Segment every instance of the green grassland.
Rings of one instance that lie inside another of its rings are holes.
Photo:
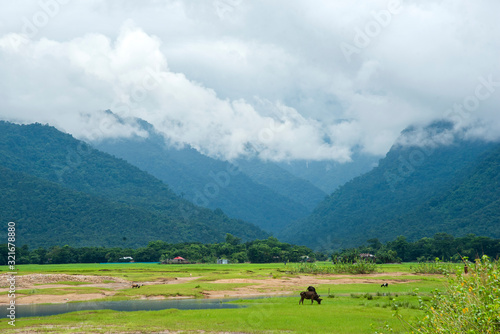
[[[91,275],[119,277],[131,281],[152,281],[169,277],[185,277],[194,276],[206,281],[221,279],[241,278],[266,279],[273,275],[276,278],[284,275],[289,276],[287,273],[293,264],[274,263],[264,264],[251,264],[247,263],[223,265],[212,264],[168,265],[162,265],[154,263],[115,263],[105,264],[48,264],[44,265],[30,264],[17,266],[20,275],[37,273],[48,274]],[[410,273],[417,263],[402,263],[400,264],[389,264],[377,265],[377,272],[382,273],[387,273],[387,277],[391,277],[391,273],[398,272],[403,272]],[[331,262],[317,262],[318,266],[328,266]],[[7,267],[0,267],[0,274],[4,273],[9,271]]]
[[[353,298],[342,298],[325,301],[322,305],[311,304],[299,305],[297,297],[272,298],[240,303],[249,306],[244,308],[220,310],[177,310],[173,309],[158,311],[120,312],[106,310],[98,311],[83,311],[41,318],[21,318],[16,325],[16,329],[27,329],[42,333],[73,333],[77,332],[100,333],[109,333],[132,332],[148,333],[169,330],[192,332],[203,330],[207,332],[270,333],[290,332],[295,333],[373,333],[377,330],[382,331],[387,324],[396,329],[402,327],[398,320],[392,316],[395,311],[389,306],[376,301],[363,301]],[[411,309],[403,309],[399,311],[410,317],[419,312]],[[1,325],[2,331],[9,327]]]
[[[224,278],[239,278],[243,277],[262,278],[267,278],[273,269],[272,267],[268,269],[265,265],[261,265],[258,269],[252,268],[258,271],[255,276],[253,271],[245,269],[249,265],[228,265],[222,269],[220,266],[199,264],[195,265],[162,265],[156,264],[129,263],[125,264],[73,264],[51,265],[22,265],[18,266],[20,275],[36,273],[49,274],[92,275],[118,277],[133,282],[154,281],[167,278],[195,276],[207,281]],[[4,267],[0,272],[7,271]]]
[[[115,296],[119,299],[126,299],[121,297],[135,297],[144,296],[148,297],[159,296],[169,297],[184,296],[188,296],[198,298],[204,298],[202,291],[212,291],[233,290],[234,288],[247,286],[251,284],[238,283],[220,284],[193,282],[181,284],[153,285],[144,286],[139,289],[125,289],[118,292]]]
[[[272,275],[278,275],[287,273],[287,267],[283,263],[261,264],[239,264],[219,265],[215,264],[167,265],[162,265],[154,263],[114,263],[110,264],[85,264],[35,265],[33,264],[17,266],[19,270],[19,275],[36,273],[51,274],[89,275],[108,276],[119,277],[131,281],[152,281],[168,277],[187,277],[191,276],[200,277],[205,281],[220,279],[240,278],[265,279]],[[0,274],[9,270],[6,266],[0,269]]]
[[[33,289],[24,289],[16,290],[17,295],[59,295],[72,294],[74,293],[79,294],[83,294],[100,293],[104,291],[109,291],[111,290],[106,288],[84,287],[80,287],[68,288],[62,287],[60,288],[55,288]],[[3,295],[9,293],[6,291],[2,291],[4,292],[0,292]]]
[[[299,298],[298,291],[289,291],[297,294],[293,296],[238,300],[233,302],[243,307],[235,309],[179,310],[122,312],[107,310],[74,312],[46,317],[18,318],[15,327],[9,325],[6,318],[0,322],[0,332],[5,333],[25,332],[54,333],[150,333],[170,330],[191,333],[202,331],[217,333],[223,332],[266,333],[386,333],[386,324],[393,329],[393,333],[404,332],[404,325],[394,316],[396,312],[409,320],[423,317],[424,313],[418,307],[418,299],[429,299],[431,290],[444,288],[445,278],[441,275],[428,275],[408,276],[400,273],[411,273],[412,264],[377,265],[378,276],[367,277],[360,275],[322,275],[321,279],[331,279],[332,284],[315,285],[319,294],[324,298],[321,305],[306,300],[304,305],[298,305]],[[217,279],[245,278],[262,280],[291,277],[283,263],[271,264],[241,264],[219,265],[212,264],[168,265],[133,263],[125,264],[18,265],[19,275],[35,273],[52,274],[98,275],[123,278],[131,281],[142,282],[178,277],[197,277],[187,283],[146,285],[138,289],[124,288],[105,300],[133,299],[143,296],[190,296],[202,299],[204,291],[230,290],[249,284],[239,283],[221,284],[211,283]],[[23,294],[53,294],[102,292],[108,289],[76,286],[74,287],[26,290],[17,291]],[[381,288],[379,284],[335,284],[339,278],[367,278],[381,282],[397,279],[399,284],[390,284],[388,288]],[[304,276],[318,277],[314,275],[300,274]],[[328,262],[317,265],[328,266]]]

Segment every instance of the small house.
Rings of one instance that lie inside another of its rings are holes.
[[[189,264],[190,262],[182,257],[178,256],[172,259],[171,258],[167,259],[161,259],[161,264]]]
[[[366,260],[370,260],[374,261],[376,258],[377,257],[372,254],[368,253],[362,253],[359,255],[361,259]]]
[[[170,263],[175,264],[186,264],[190,262],[188,261],[182,257],[178,256],[174,258],[173,258]]]

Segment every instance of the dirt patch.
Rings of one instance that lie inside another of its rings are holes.
[[[310,285],[333,284],[382,284],[382,279],[370,279],[370,277],[385,276],[389,274],[372,274],[370,275],[363,275],[358,278],[345,278],[345,276],[339,275],[318,276],[314,277],[309,276],[287,277],[282,277],[278,279],[226,279],[213,281],[212,283],[220,284],[239,283],[252,284],[252,285],[225,291],[207,291],[202,293],[208,298],[238,297],[268,295],[278,295],[295,294],[299,291],[304,291]],[[410,279],[390,279],[388,280],[383,280],[383,283],[396,284],[408,283],[414,281]],[[393,275],[391,272],[390,276],[404,276],[402,275]]]
[[[95,284],[102,283],[105,281],[111,281],[121,283],[128,283],[128,281],[117,277],[103,276],[77,275],[59,274],[31,274],[27,275],[16,275],[16,289],[25,288],[41,287],[40,285],[60,282],[65,281],[79,282],[91,284]],[[7,282],[7,278],[11,275],[4,274],[0,274],[0,282]]]
[[[233,290],[213,291],[204,291],[203,295],[207,298],[219,298],[230,297],[241,298],[254,296],[295,294],[306,289],[308,285],[335,284],[379,284],[383,283],[398,284],[412,282],[412,274],[404,273],[378,273],[358,276],[332,275],[300,276],[258,279],[223,279],[209,282],[219,284],[241,283],[250,284],[244,287],[238,287]],[[110,290],[97,293],[80,294],[74,293],[59,295],[38,294],[28,295],[16,294],[16,303],[21,304],[44,303],[64,303],[72,301],[81,301],[104,298],[115,295],[118,290],[131,288],[131,282],[117,277],[81,275],[53,274],[32,274],[16,276],[16,290],[27,289],[68,288],[74,288],[79,285],[61,284],[56,283],[67,281],[88,283],[83,287],[93,287]],[[201,277],[181,277],[175,278],[167,277],[156,281],[140,282],[144,285],[173,284],[180,284],[195,280]],[[9,304],[8,295],[0,295],[0,304]],[[160,296],[147,297],[142,295],[141,299],[163,299],[166,297]],[[406,276],[400,279],[380,279],[384,276],[399,277]],[[0,282],[7,282],[7,275],[3,274],[0,277]],[[0,291],[6,291],[9,289],[3,286]],[[185,296],[167,298],[191,298]]]
[[[101,293],[83,294],[77,294],[71,293],[73,294],[57,295],[36,295],[22,296],[18,296],[16,302],[19,304],[28,304],[51,303],[64,303],[76,301],[84,301],[96,299],[104,298],[112,294],[105,295]]]
[[[78,275],[58,274],[31,274],[16,276],[16,304],[51,303],[65,303],[75,301],[83,301],[87,300],[100,299],[115,295],[118,290],[131,288],[131,282],[118,277],[104,276]],[[62,295],[40,294],[24,295],[17,292],[22,289],[27,290],[34,289],[39,290],[53,288],[74,288],[79,286],[100,288],[111,290],[98,293],[79,294],[77,293],[70,293]],[[171,277],[166,277],[156,281],[140,282],[140,284],[147,285],[170,284],[181,284],[200,278],[198,277],[181,277],[177,278]],[[10,298],[6,295],[0,295],[0,305],[10,303]],[[67,281],[87,283],[83,285],[57,284],[59,282],[69,282]],[[10,275],[0,274],[0,282],[5,283]],[[162,299],[165,297],[147,297],[143,296],[142,299]],[[9,291],[5,284],[0,288],[0,292]],[[190,298],[180,296],[174,298]]]

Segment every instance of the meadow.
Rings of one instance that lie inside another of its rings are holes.
[[[164,265],[148,263],[119,264],[19,265],[19,275],[57,274],[96,276],[104,276],[109,279],[99,284],[63,281],[17,289],[17,303],[23,303],[23,299],[31,295],[42,295],[49,299],[58,295],[74,296],[88,293],[89,297],[102,293],[100,300],[111,300],[184,297],[197,298],[212,298],[235,297],[240,299],[231,302],[243,307],[232,309],[178,310],[121,312],[109,310],[81,311],[45,317],[18,318],[13,328],[5,317],[0,324],[0,332],[5,333],[28,332],[51,333],[142,333],[174,331],[186,333],[203,331],[217,333],[229,332],[248,333],[384,333],[406,333],[405,324],[399,320],[396,314],[408,321],[424,318],[424,313],[419,307],[419,302],[430,300],[431,292],[436,289],[444,290],[446,279],[442,274],[414,274],[416,264],[407,263],[399,264],[377,265],[375,273],[355,275],[351,274],[323,274],[291,273],[293,264],[234,264],[222,265],[210,264]],[[323,299],[321,305],[306,300],[304,305],[298,305],[300,291],[304,291],[308,285],[314,285]],[[144,282],[144,286],[139,289],[132,289],[127,282]],[[316,265],[327,268],[332,264],[324,262]],[[379,285],[389,281],[389,286],[385,289]],[[259,295],[265,298],[251,299],[251,295]],[[2,294],[6,294],[6,288],[2,287]],[[0,274],[6,271],[3,267]]]

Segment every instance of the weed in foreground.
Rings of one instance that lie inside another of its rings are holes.
[[[461,270],[457,270],[454,276],[447,274],[448,284],[445,292],[435,291],[429,304],[420,299],[420,306],[426,313],[425,317],[415,324],[410,324],[398,316],[409,328],[412,332],[423,333],[500,333],[500,270],[498,261],[491,261],[486,255],[477,260],[470,268],[468,274],[464,274]]]

